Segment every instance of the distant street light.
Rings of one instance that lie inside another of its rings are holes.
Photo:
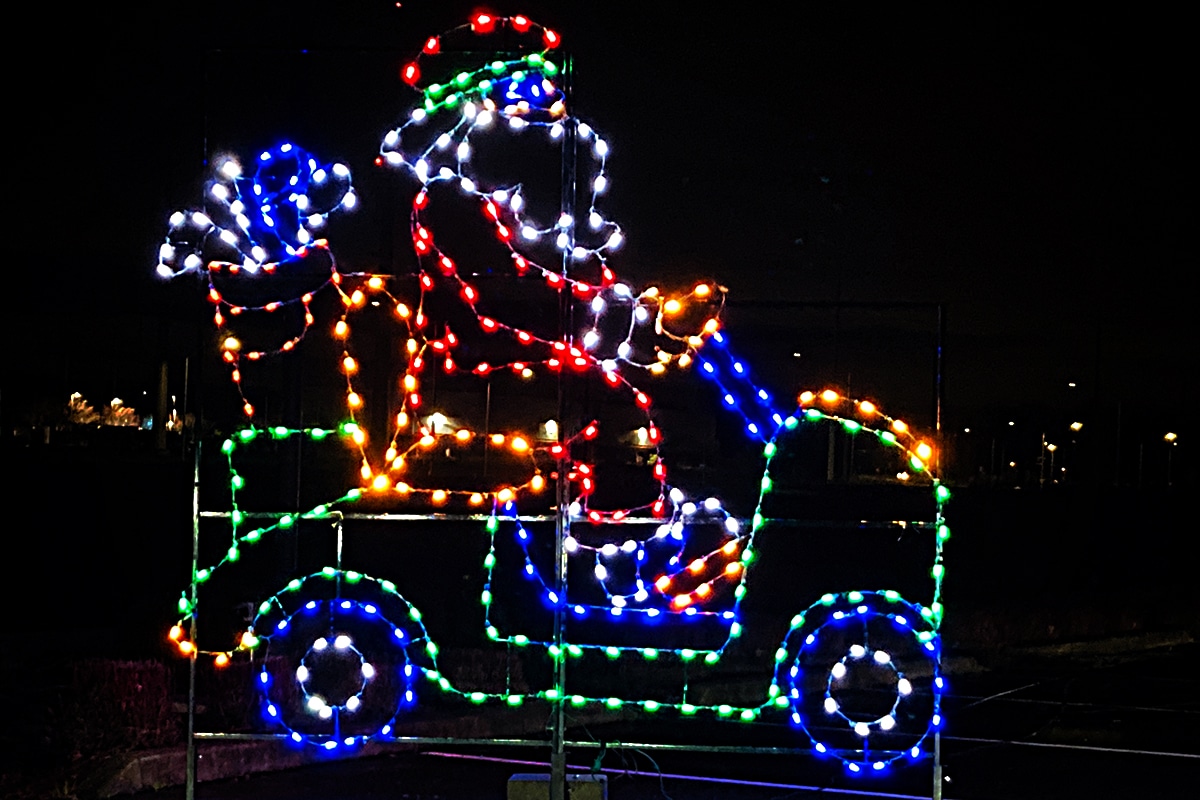
[[[1173,449],[1177,444],[1178,435],[1173,432],[1169,432],[1164,435],[1164,441],[1168,443],[1167,456],[1167,486],[1172,487],[1172,455]]]

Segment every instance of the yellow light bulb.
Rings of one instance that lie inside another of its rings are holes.
[[[472,493],[469,499],[470,504],[475,505],[479,505],[483,503],[484,498],[481,493],[475,492],[477,493]]]
[[[350,392],[347,397],[347,403],[350,408],[359,408],[361,405],[361,397],[355,392]]]
[[[396,307],[396,312],[399,317],[403,319],[408,319],[411,313],[409,308],[403,303],[399,303]]]
[[[434,490],[431,496],[431,499],[434,504],[441,504],[446,502],[448,496],[446,490]]]
[[[688,565],[688,570],[693,573],[698,573],[703,570],[705,564],[702,559],[695,559]]]
[[[908,427],[906,423],[898,419],[892,421],[892,426],[895,431],[900,433],[904,433],[908,431]]]
[[[419,441],[420,445],[427,448],[432,447],[436,442],[436,438],[433,436],[428,434],[424,434]]]
[[[919,442],[916,448],[916,454],[923,460],[928,461],[932,454],[932,450],[931,446],[924,442]]]
[[[455,439],[461,443],[465,443],[469,441],[472,435],[470,431],[466,429],[461,429],[455,432]]]
[[[406,349],[409,354],[416,354],[418,347],[418,345],[415,339],[409,338],[406,343]]]
[[[229,662],[229,658],[227,654],[223,653],[218,653],[214,659],[214,665],[219,668],[226,666]]]
[[[393,461],[397,456],[397,449],[393,446],[389,447],[385,453],[384,459],[387,461]]]
[[[356,371],[357,367],[355,360],[351,357],[347,355],[342,362],[343,368],[346,373],[352,373]]]
[[[666,372],[666,368],[663,364],[659,363],[655,363],[649,367],[649,371],[654,375],[660,375]]]
[[[179,643],[179,649],[182,654],[186,655],[190,655],[194,650],[194,645],[191,641],[184,640]]]
[[[837,392],[831,389],[826,389],[821,394],[821,399],[826,402],[836,402],[839,398]]]
[[[515,493],[509,488],[505,488],[497,492],[497,498],[501,503],[505,503],[512,499]]]
[[[364,463],[360,468],[360,475],[364,481],[369,481],[372,476],[372,470],[368,464]]]
[[[375,477],[372,482],[372,487],[376,490],[385,490],[389,488],[390,482],[386,476],[381,474]]]
[[[409,424],[409,419],[407,413],[401,410],[397,415],[397,426],[401,428],[405,427]]]
[[[360,446],[365,443],[366,435],[362,429],[357,429],[352,433],[352,438],[355,443]]]
[[[711,585],[707,584],[702,584],[695,589],[695,594],[702,598],[708,596],[711,592]]]
[[[382,288],[383,284],[383,280],[379,276],[374,276],[369,279],[368,284],[369,288],[373,290],[378,290]]]
[[[539,492],[545,487],[545,479],[539,474],[533,476],[530,482],[530,488],[535,492]]]
[[[336,337],[342,338],[346,337],[349,332],[349,325],[343,320],[339,320],[335,326],[334,332]]]
[[[800,394],[798,398],[799,404],[806,404],[811,403],[815,396],[813,392],[809,391],[805,391]]]
[[[863,401],[859,403],[859,410],[865,414],[871,414],[875,412],[876,408],[872,402],[868,401]]]
[[[170,640],[178,642],[181,638],[184,631],[180,625],[173,625],[168,635]]]
[[[499,433],[491,435],[491,443],[496,446],[503,445],[505,441],[504,435]]]
[[[695,296],[701,298],[708,297],[711,292],[711,287],[707,284],[699,284],[694,288],[693,292]]]
[[[714,318],[710,318],[705,323],[703,329],[706,334],[713,334],[719,329],[719,322]]]
[[[686,353],[682,353],[678,359],[678,363],[681,368],[685,368],[691,363],[692,359],[690,355]]]
[[[416,378],[411,374],[406,374],[403,380],[403,384],[405,391],[410,392],[415,391],[417,384]]]
[[[671,581],[670,577],[665,575],[658,578],[655,582],[655,587],[658,591],[663,592],[670,586]]]
[[[240,350],[241,344],[239,340],[233,336],[229,336],[223,340],[222,345],[223,349],[230,352],[235,352]]]
[[[390,467],[394,470],[402,470],[406,464],[405,460],[403,456],[397,456],[392,462]]]
[[[511,446],[514,451],[520,453],[528,451],[529,445],[525,439],[519,436],[515,436],[511,441]]]
[[[722,547],[722,552],[727,555],[731,555],[737,552],[738,548],[738,544],[737,539],[729,542]]]
[[[403,482],[397,482],[395,488],[397,492],[403,495],[407,495],[411,491],[411,487],[407,483]]]
[[[724,572],[728,575],[731,576],[737,575],[742,569],[741,563],[737,561],[733,561],[726,565]]]
[[[663,311],[667,314],[676,314],[682,309],[682,305],[677,299],[670,299],[663,304]]]
[[[363,303],[365,299],[365,296],[361,290],[355,290],[351,296],[351,303],[355,305],[359,305]]]

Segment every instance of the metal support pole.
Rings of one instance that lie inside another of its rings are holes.
[[[553,633],[556,655],[554,684],[557,692],[551,723],[551,757],[550,800],[567,800],[565,733],[566,664],[565,647],[565,605],[567,594],[567,572],[568,564],[566,541],[569,531],[570,486],[566,476],[569,459],[561,458],[558,463],[556,532],[555,549],[557,564],[555,582],[558,601],[555,605]],[[571,123],[565,128],[562,156],[561,210],[574,218],[576,185],[576,125]],[[559,296],[560,330],[567,339],[571,331],[571,294],[562,291]],[[565,371],[560,372],[558,384],[559,442],[563,438],[567,399]],[[564,53],[561,83],[568,110],[573,99],[571,90],[572,58]],[[563,250],[562,275],[566,277],[574,241]]]
[[[190,619],[189,639],[195,645],[197,638],[197,608],[198,586],[196,579],[199,560],[199,536],[200,514],[199,497],[201,450],[201,441],[197,438],[195,444],[192,508],[192,563],[190,593],[191,614]],[[196,678],[197,648],[193,647],[189,657],[188,701],[187,720],[185,794],[186,800],[194,800],[196,777],[196,755],[195,740]]]

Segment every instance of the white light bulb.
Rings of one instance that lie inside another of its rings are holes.
[[[708,497],[703,502],[704,508],[709,511],[715,511],[721,508],[721,502],[716,497]]]
[[[173,228],[178,227],[184,223],[185,215],[181,212],[176,211],[169,218],[169,225]]]
[[[598,212],[592,211],[589,215],[589,227],[594,230],[599,229],[603,224],[603,217]]]
[[[384,157],[388,164],[393,166],[397,166],[404,163],[404,158],[398,151],[388,151]]]
[[[550,127],[549,132],[551,139],[557,139],[562,136],[564,129],[561,123],[556,122]]]
[[[267,257],[266,251],[260,246],[257,245],[252,248],[251,253],[252,257],[258,261],[261,262],[265,261]]]
[[[523,196],[518,193],[514,193],[509,207],[515,212],[519,212],[523,207],[524,203]]]
[[[322,637],[315,640],[312,645],[312,649],[316,651],[322,651],[327,648],[328,644],[327,640]]]
[[[165,243],[160,246],[159,254],[161,260],[166,261],[173,259],[175,256],[175,248],[168,243]]]
[[[213,196],[220,200],[225,200],[229,195],[227,187],[219,183],[214,183],[211,188],[211,192]]]
[[[628,359],[632,353],[632,345],[627,341],[623,341],[618,347],[618,356],[624,359]]]
[[[854,725],[854,732],[861,737],[867,737],[870,732],[870,728],[868,724],[864,722],[859,722]]]
[[[327,173],[322,169],[318,169],[313,174],[312,178],[315,183],[323,183],[327,176]],[[255,193],[257,194],[261,193],[260,188],[256,183],[255,188]]]
[[[590,350],[596,347],[600,341],[600,335],[594,330],[589,330],[583,338],[583,344],[585,349]]]
[[[477,115],[475,123],[478,126],[485,127],[491,124],[493,117],[492,113],[487,110],[483,110]]]
[[[895,726],[896,722],[895,718],[890,715],[878,719],[878,722],[881,729],[885,731],[890,730]]]
[[[369,680],[375,676],[376,672],[375,668],[369,663],[364,662],[361,669],[363,677]]]
[[[905,678],[902,678],[897,681],[897,691],[900,696],[908,696],[912,691],[912,686],[909,680]]]
[[[356,711],[361,706],[361,701],[357,695],[347,698],[345,705],[346,710],[350,712]]]
[[[476,185],[470,178],[463,177],[460,182],[460,185],[463,190],[469,193],[474,193],[476,189]]]
[[[204,214],[200,212],[194,212],[191,219],[194,225],[201,228],[208,228],[211,224],[210,219]]]
[[[298,229],[296,237],[298,241],[302,244],[307,244],[311,238],[309,232],[304,228],[302,227]]]
[[[308,216],[306,221],[309,227],[319,227],[323,223],[324,219],[322,215],[318,214],[313,214]]]
[[[635,320],[640,323],[645,323],[649,321],[650,313],[648,309],[644,306],[639,305],[635,310],[634,313]]]
[[[175,274],[171,268],[165,264],[159,264],[156,271],[159,276],[165,278],[173,277]]]
[[[348,192],[342,197],[341,205],[348,210],[353,209],[357,203],[356,195],[352,192]]]
[[[727,517],[725,521],[725,529],[731,534],[736,535],[739,533],[740,527],[738,520],[733,517]]]
[[[251,224],[249,218],[244,214],[236,214],[235,220],[238,226],[244,230],[248,230]]]
[[[594,569],[595,576],[598,580],[603,581],[607,578],[607,569],[603,565],[597,564]]]
[[[589,255],[589,251],[585,248],[581,246],[575,246],[572,251],[572,258],[577,261],[582,261],[587,259]]]
[[[849,649],[849,653],[852,658],[859,659],[865,655],[866,651],[862,645],[854,644]]]
[[[556,246],[561,250],[566,250],[570,243],[570,236],[564,231],[559,234],[556,239]]]
[[[603,193],[607,186],[607,178],[603,175],[598,175],[593,182],[593,190],[597,193]]]
[[[669,496],[673,503],[678,504],[682,503],[685,497],[683,491],[676,487],[670,490]]]
[[[302,212],[308,210],[309,201],[307,195],[297,195],[294,201],[297,209]]]
[[[607,247],[611,249],[616,249],[620,247],[623,242],[623,235],[619,232],[614,232],[609,238],[607,242]]]
[[[348,635],[343,634],[336,636],[334,643],[334,647],[339,650],[348,648],[351,643],[351,639]]]
[[[618,546],[614,543],[606,543],[601,547],[600,551],[602,555],[609,557],[616,555],[618,552]]]
[[[824,702],[824,709],[827,714],[833,714],[837,712],[838,706],[836,700],[831,697],[827,697]]]
[[[470,144],[464,141],[459,144],[456,153],[458,160],[465,161],[469,159],[471,154]]]
[[[889,654],[884,651],[875,651],[873,658],[874,658],[875,662],[881,665],[885,665],[889,663],[891,659]]]
[[[616,361],[612,359],[606,359],[601,362],[601,367],[603,371],[607,373],[612,372],[616,370],[618,365]]]
[[[526,225],[521,227],[521,234],[522,238],[528,241],[536,241],[539,237],[539,232],[531,226]]]
[[[632,540],[626,540],[621,546],[621,550],[626,553],[630,553],[634,552],[637,548],[637,543]]]
[[[296,680],[301,683],[306,682],[309,678],[309,669],[304,665],[300,665],[296,671]]]
[[[219,238],[226,243],[233,245],[237,243],[238,239],[237,235],[230,230],[225,229],[220,232]]]
[[[231,213],[236,214],[240,214],[244,211],[245,207],[241,200],[237,199],[232,202],[229,207]]]
[[[589,137],[592,132],[592,128],[586,123],[578,123],[577,132],[580,138],[585,139]]]
[[[435,140],[435,145],[439,150],[443,150],[449,146],[452,140],[452,138],[449,133],[443,133]]]
[[[419,159],[414,166],[414,170],[418,179],[423,183],[427,183],[429,172],[429,163],[424,159]]]
[[[665,538],[670,532],[670,526],[665,524],[658,526],[655,532],[655,538]]]
[[[523,118],[514,116],[509,118],[509,124],[512,129],[517,130],[523,129],[527,124]]]
[[[572,226],[574,221],[572,216],[567,213],[562,213],[557,222],[557,226],[562,229],[568,229]]]
[[[230,179],[235,179],[241,175],[241,169],[239,164],[234,160],[231,159],[224,162],[220,169],[221,174]]]
[[[342,178],[349,177],[351,171],[343,164],[339,163],[335,163],[332,168],[332,172],[337,176]]]
[[[603,158],[609,153],[609,148],[605,140],[597,138],[594,147],[595,154]]]
[[[577,551],[578,547],[578,542],[574,537],[568,536],[564,541],[564,547],[568,553],[573,553]]]
[[[393,129],[386,134],[384,140],[384,144],[390,147],[396,145],[400,137],[399,130]]]
[[[689,501],[683,504],[680,510],[686,516],[691,516],[695,514],[697,510],[697,507],[695,503]]]
[[[599,294],[591,301],[591,309],[596,315],[601,313],[606,309],[606,304],[603,298]]]
[[[194,270],[200,268],[202,264],[201,258],[193,253],[187,256],[184,261],[184,267],[187,269]]]

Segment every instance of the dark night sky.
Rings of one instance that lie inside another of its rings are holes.
[[[617,268],[643,283],[665,276],[714,276],[730,288],[733,302],[942,302],[947,307],[947,401],[955,417],[1031,403],[1066,404],[1069,380],[1091,401],[1184,398],[1196,359],[1192,329],[1185,325],[1185,192],[1195,168],[1183,149],[1184,55],[1182,23],[1139,6],[1122,16],[1074,15],[1035,4],[882,4],[741,2],[718,15],[691,10],[627,16],[613,11],[622,4],[590,1],[495,6],[500,13],[525,13],[561,32],[576,61],[576,111],[597,125],[613,145],[612,214],[630,234],[630,248]],[[130,334],[84,331],[98,313],[156,312],[162,290],[150,277],[168,213],[192,200],[205,175],[204,152],[233,146],[248,154],[288,136],[365,174],[383,133],[400,118],[411,98],[395,73],[428,36],[467,20],[468,3],[359,1],[349,4],[302,2],[158,3],[152,18],[125,6],[95,5],[82,12],[49,9],[25,39],[37,45],[9,67],[11,193],[19,215],[8,250],[11,302],[24,304],[25,344],[53,361],[65,335],[126,340],[110,347],[124,358],[159,354],[127,340]],[[8,399],[48,375],[27,367],[32,351],[9,348],[4,383]]]

